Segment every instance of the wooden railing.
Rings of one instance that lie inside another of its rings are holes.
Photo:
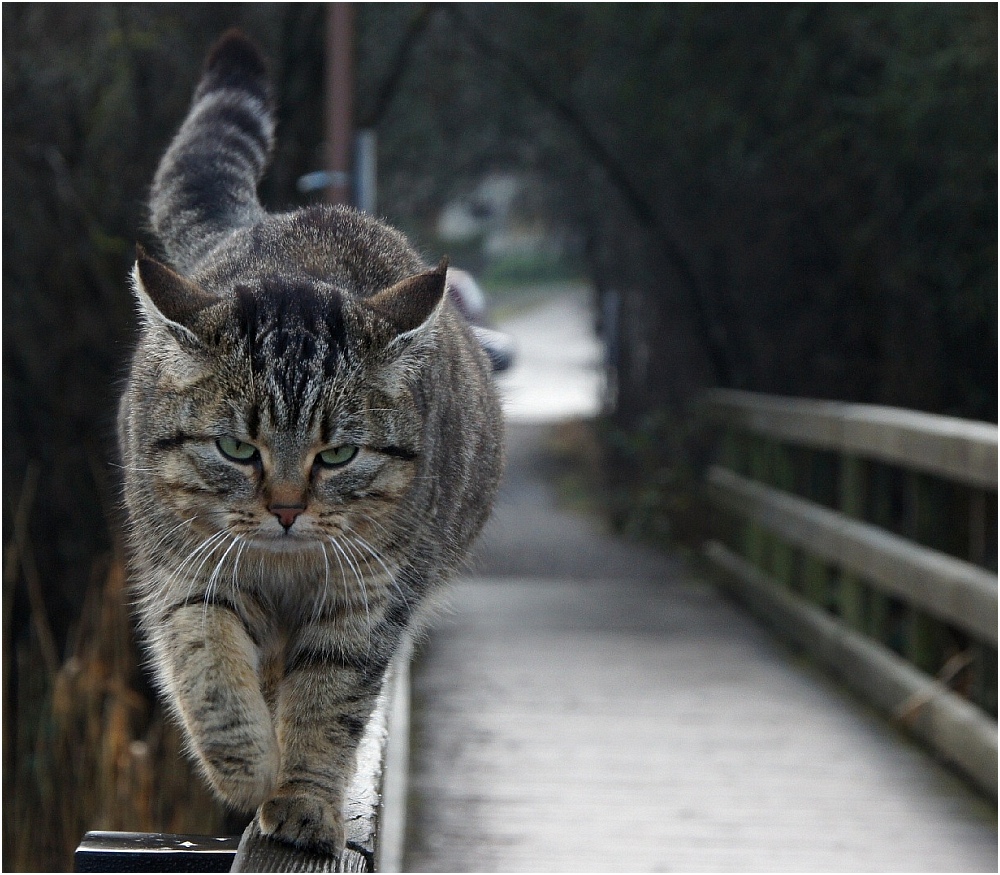
[[[789,399],[730,391],[714,391],[705,398],[705,411],[720,428],[720,460],[707,471],[708,497],[722,513],[722,535],[705,546],[704,555],[731,591],[788,637],[817,656],[850,685],[888,713],[994,796],[997,791],[997,426],[877,406]]]

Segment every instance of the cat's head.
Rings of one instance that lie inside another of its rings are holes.
[[[312,276],[257,275],[226,290],[205,289],[140,251],[133,276],[143,329],[141,391],[131,396],[126,414],[134,464],[170,515],[197,537],[229,537],[266,551],[283,552],[340,537],[371,546],[392,537],[388,521],[414,479],[421,453],[425,408],[421,376],[432,359],[445,292],[446,264],[402,280],[369,296],[356,296]]]

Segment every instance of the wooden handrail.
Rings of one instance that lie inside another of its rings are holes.
[[[863,460],[902,468],[910,479],[928,475],[959,484],[970,493],[970,557],[983,562],[986,493],[997,491],[997,426],[880,406],[776,397],[719,389],[705,395],[704,413],[727,430],[735,471],[718,463],[707,470],[705,491],[711,503],[742,522],[746,555],[714,539],[702,551],[721,582],[785,635],[811,652],[867,698],[899,720],[992,795],[997,793],[997,726],[995,718],[905,657],[910,654],[927,670],[928,652],[923,645],[906,645],[879,639],[891,598],[906,606],[917,643],[935,621],[950,635],[966,635],[961,664],[975,663],[989,685],[988,661],[994,682],[998,624],[998,583],[995,571],[914,542],[865,519]],[[839,455],[839,465],[825,469],[837,482],[826,484],[825,496],[838,495],[834,509],[788,491],[796,481],[809,494],[814,453],[803,453],[801,448]],[[784,447],[800,448],[795,457]]]
[[[916,544],[873,525],[853,520],[845,515],[756,482],[714,465],[708,472],[710,494],[716,503],[756,520],[792,544],[807,549],[814,555],[848,569],[879,585],[886,592],[903,599],[996,645],[998,601],[997,576],[975,565]]]
[[[705,395],[705,407],[712,417],[729,425],[789,443],[887,462],[983,488],[998,488],[998,427],[992,424],[874,405],[778,397],[733,390],[712,390]]]

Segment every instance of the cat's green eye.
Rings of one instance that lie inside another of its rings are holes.
[[[228,436],[217,439],[216,444],[221,454],[230,460],[241,463],[247,463],[252,461],[258,456],[258,451],[256,447],[246,442]]]
[[[333,467],[337,467],[345,465],[353,459],[359,451],[359,447],[355,445],[346,444],[341,446],[331,448],[321,451],[317,456],[318,461],[324,466]]]

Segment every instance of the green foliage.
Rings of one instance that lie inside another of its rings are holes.
[[[558,254],[557,253],[514,253],[495,256],[488,261],[480,277],[482,284],[489,289],[504,286],[521,286],[532,284],[567,281],[578,278],[579,274],[564,256]]]
[[[579,234],[604,306],[616,430],[605,435],[620,480],[611,497],[620,526],[660,538],[670,534],[667,522],[697,517],[689,472],[698,441],[669,440],[662,423],[683,421],[690,400],[706,385],[724,385],[775,393],[887,404],[994,421],[997,413],[996,7],[985,5],[844,5],[550,4],[525,11],[512,6],[459,7],[445,17],[472,56],[453,63],[486,63],[498,76],[482,88],[481,114],[468,120],[504,144],[494,158],[534,168],[551,223]],[[455,179],[478,170],[474,139],[440,157]],[[436,76],[432,63],[418,73],[426,81]]]
[[[626,430],[607,418],[599,423],[598,436],[605,450],[605,468],[603,482],[609,516],[615,529],[626,536],[676,550],[697,550],[710,534],[713,515],[701,496],[700,482],[702,473],[699,448],[704,448],[706,442],[694,416],[673,417],[660,410],[643,417]]]

